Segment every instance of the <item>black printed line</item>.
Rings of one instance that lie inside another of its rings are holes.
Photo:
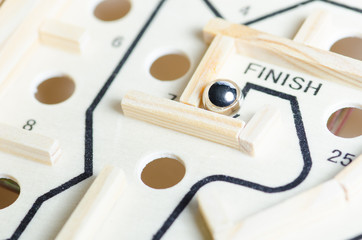
[[[274,193],[286,191],[296,187],[305,180],[311,169],[312,165],[312,161],[307,140],[303,122],[297,99],[295,96],[290,95],[270,89],[258,85],[247,83],[242,92],[246,98],[246,96],[251,89],[258,91],[287,100],[290,102],[292,112],[297,136],[299,140],[299,145],[304,164],[301,173],[291,182],[285,185],[277,187],[270,187],[259,184],[230,176],[222,175],[215,175],[209,176],[195,183],[182,199],[167,219],[153,237],[153,240],[160,240],[174,222],[179,216],[200,189],[207,184],[212,182],[219,181],[235,184],[267,193]]]
[[[247,22],[243,23],[243,25],[250,25],[267,19],[278,15],[291,10],[299,7],[310,3],[316,1],[314,0],[309,0],[302,2],[291,6],[274,12],[258,18]]]
[[[219,18],[223,18],[223,17],[217,9],[211,4],[209,0],[203,0],[204,2],[208,7],[214,14],[215,16]]]
[[[15,240],[19,238],[44,202],[75,185],[88,178],[93,175],[93,113],[95,109],[101,100],[119,72],[124,64],[127,60],[141,38],[144,34],[158,12],[166,0],[161,0],[133,42],[117,66],[99,92],[86,112],[85,143],[85,153],[84,160],[85,164],[83,173],[61,185],[58,187],[53,189],[41,196],[37,198],[37,199],[32,206],[13,234],[10,239]]]
[[[319,0],[322,2],[328,3],[333,5],[347,9],[358,12],[358,13],[362,13],[362,9],[357,8],[353,7],[340,3],[332,1],[326,0]]]

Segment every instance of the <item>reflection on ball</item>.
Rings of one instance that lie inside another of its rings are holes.
[[[242,95],[240,90],[238,86],[233,82],[229,80],[220,79],[212,82],[206,86],[203,95],[203,100],[204,108],[215,112],[223,114],[228,115],[238,110],[240,106],[240,103],[242,99]]]

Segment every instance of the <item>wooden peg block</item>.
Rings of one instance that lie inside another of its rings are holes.
[[[336,180],[330,180],[307,191],[302,193],[268,209],[254,215],[238,223],[238,225],[231,231],[232,237],[229,239],[279,239],[283,236],[288,235],[294,231],[313,224],[342,211],[346,205],[346,201],[344,191],[340,185]]]
[[[238,137],[240,130],[244,127],[245,123],[241,120],[222,115],[194,107],[167,99],[156,97],[137,91],[130,91],[122,98],[122,107],[125,115],[131,117],[174,130],[224,145],[234,148],[239,149]]]
[[[326,11],[320,10],[318,11],[313,13],[309,16],[306,19],[301,27],[298,31],[293,40],[297,42],[306,44],[311,46],[318,47],[318,46],[317,42],[320,41],[321,37],[318,33],[323,29],[328,22],[330,16]]]
[[[196,107],[200,107],[203,91],[208,83],[217,79],[218,75],[224,64],[231,54],[235,53],[235,46],[234,39],[224,36],[215,36],[215,39],[207,51],[199,65],[188,84],[180,98],[180,102]]]
[[[122,170],[116,167],[110,166],[106,166],[100,173],[72,214],[56,238],[58,240],[92,239],[96,234],[99,228],[109,214],[112,208],[120,196],[124,189],[126,181],[125,180],[125,176]]]
[[[346,167],[338,174],[334,177],[342,186],[346,193],[346,197],[348,201],[361,201],[362,193],[362,155],[359,156],[359,157],[355,159]]]
[[[212,19],[204,29],[204,38],[209,41],[219,34],[236,38],[235,42],[237,53],[249,57],[257,59],[294,70],[303,72],[326,80],[330,80],[360,89],[362,89],[362,61],[350,58],[331,52],[322,50],[287,39],[278,37],[255,30],[239,24],[233,24],[221,19]]]
[[[245,128],[241,131],[239,136],[240,148],[242,151],[252,156],[258,153],[264,151],[265,147],[264,143],[267,143],[270,138],[272,134],[276,132],[275,130],[278,129],[281,124],[281,114],[279,110],[271,106],[266,106],[254,114],[250,121],[246,124]]]
[[[16,155],[24,157],[28,159],[40,162],[49,165],[53,165],[60,156],[61,154],[61,150],[58,141],[54,139],[32,132],[3,124],[0,123],[0,150]]]
[[[230,230],[234,224],[233,222],[227,214],[219,198],[217,193],[204,189],[199,192],[197,196],[198,204],[202,215],[207,224],[209,230],[214,239],[225,239]]]
[[[54,47],[73,52],[80,53],[84,46],[86,39],[86,34],[85,29],[71,24],[64,23],[60,21],[53,19],[49,19],[44,21],[40,27],[39,33],[40,37],[40,41],[44,44]]]

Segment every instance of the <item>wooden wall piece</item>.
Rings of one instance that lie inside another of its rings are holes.
[[[301,5],[299,0],[270,2],[266,0],[248,3],[211,1],[153,0],[149,1],[131,0],[131,11],[121,19],[106,22],[96,18],[93,13],[98,4],[121,1],[47,0],[6,0],[0,8],[0,37],[8,41],[0,41],[0,121],[15,126],[20,130],[29,119],[36,119],[36,124],[32,132],[56,137],[61,143],[63,154],[61,160],[51,168],[0,151],[0,177],[14,178],[21,188],[20,196],[14,204],[0,211],[0,239],[31,239],[41,240],[54,239],[64,225],[66,220],[85,191],[92,174],[98,174],[106,164],[120,166],[127,174],[127,193],[120,198],[101,224],[89,230],[97,229],[95,236],[104,239],[208,239],[200,220],[195,195],[211,187],[222,204],[206,199],[210,207],[204,206],[203,213],[209,217],[215,233],[222,238],[236,222],[296,194],[319,184],[342,168],[341,162],[346,163],[345,153],[359,155],[362,138],[344,139],[332,135],[325,126],[328,116],[338,108],[348,106],[361,107],[360,87],[339,85],[329,80],[328,74],[319,74],[320,78],[306,74],[297,66],[291,70],[289,62],[280,65],[279,48],[274,52],[245,44],[243,49],[238,39],[224,35],[217,36],[229,51],[219,53],[219,62],[211,62],[218,57],[203,60],[205,68],[200,68],[199,81],[189,91],[191,102],[197,101],[208,79],[224,77],[235,81],[247,94],[239,119],[249,119],[265,103],[278,107],[282,113],[284,126],[279,134],[281,141],[266,154],[258,155],[253,159],[240,152],[186,135],[179,134],[133,120],[120,114],[119,101],[129,89],[139,90],[154,96],[165,97],[169,94],[179,98],[207,48],[200,38],[204,24],[218,13],[227,19],[234,19],[236,23],[249,22],[248,26],[281,37],[293,36],[303,19],[319,7],[331,11],[340,11],[342,16],[336,20],[341,22],[352,15],[362,16],[353,9],[362,9],[362,3],[350,0],[350,9],[340,7],[347,2],[337,0],[339,6],[329,1],[308,1]],[[90,45],[80,54],[73,54],[41,44],[39,34],[42,22],[51,18],[87,29]],[[186,173],[181,182],[171,188],[160,190],[150,188],[141,181],[141,171],[148,161],[165,156],[174,156],[185,165]],[[62,74],[71,77],[76,86],[73,96],[61,104],[48,105],[40,103],[33,96],[39,83],[55,75]],[[184,76],[172,81],[160,81],[150,74],[149,68],[156,58],[170,53],[187,57],[191,67]],[[361,234],[360,225],[362,213],[343,219],[323,218],[322,222],[329,227],[328,232],[318,229],[310,235],[317,239],[347,239]],[[309,91],[291,89],[289,83],[283,85],[263,76],[258,78],[257,72],[243,74],[249,63],[259,64],[267,70],[300,77],[317,85],[323,85],[317,96]],[[289,102],[275,95],[266,93],[265,89],[275,93],[295,97],[299,112],[291,111]],[[334,156],[333,149],[339,149],[342,155],[331,162],[326,159]],[[356,21],[351,25],[358,26],[362,21]],[[344,67],[344,60],[335,64]],[[83,231],[76,227],[68,231]],[[210,48],[215,54],[219,50]],[[305,138],[297,138],[305,133]],[[2,88],[9,82],[8,88]],[[267,225],[268,221],[259,221]]]
[[[225,37],[220,35],[215,37],[215,41],[211,44],[199,65],[181,96],[180,98],[180,102],[196,107],[200,107],[201,105],[203,91],[207,84],[217,79],[219,72],[222,68],[227,59],[236,52],[235,46],[234,39],[229,37]]]
[[[349,201],[361,201],[362,199],[362,155],[361,155],[355,159],[344,169],[338,174],[334,177],[341,185],[346,193],[346,199]]]
[[[239,24],[234,24],[221,19],[213,19],[204,27],[204,38],[207,43],[212,39],[219,34],[235,38],[237,53],[249,57],[254,58],[274,64],[289,68],[294,70],[301,71],[314,76],[333,81],[360,89],[362,89],[362,62],[357,60],[353,59],[331,52],[318,49],[295,42],[291,40],[270,35],[247,27]]]
[[[226,239],[226,238],[230,231],[234,226],[234,224],[226,212],[222,203],[218,195],[214,192],[205,190],[206,191],[200,191],[197,196],[198,205],[202,215],[207,224],[209,230],[213,238],[217,240]]]
[[[316,222],[325,220],[327,218],[333,218],[343,211],[348,204],[351,204],[351,201],[358,202],[362,200],[362,154],[332,179],[297,195],[283,202],[258,213],[230,226],[234,222],[229,218],[223,221],[219,219],[225,219],[224,211],[220,210],[218,198],[204,197],[210,195],[207,191],[200,193],[199,200],[200,209],[214,238],[217,239],[220,234],[226,239],[268,239],[281,238],[283,239],[297,229],[302,229],[307,226],[311,226]],[[217,206],[213,208],[209,206]]]
[[[57,240],[82,239],[93,239],[104,221],[107,217],[118,198],[119,198],[124,190],[126,182],[125,176],[123,172],[120,168],[112,166],[106,166],[99,174],[70,217],[56,238]]]
[[[87,38],[85,29],[71,24],[65,23],[55,19],[46,19],[41,25],[39,30],[40,40],[42,43],[48,45],[68,51],[77,53],[81,53],[84,47]]]
[[[266,147],[271,147],[271,143],[277,141],[277,133],[280,128],[281,124],[281,115],[280,111],[276,108],[272,106],[265,106],[254,114],[252,118],[248,121],[244,129],[241,131],[239,136],[240,146],[243,151],[252,156],[265,152]],[[272,134],[275,138],[274,140],[270,139]]]
[[[343,210],[347,203],[345,198],[345,194],[343,189],[338,182],[334,180],[331,180],[326,182],[270,208],[245,219],[237,224],[234,229],[230,232],[229,239],[281,239],[286,235],[298,229],[302,229],[307,226],[332,216],[337,213]]]
[[[61,150],[58,141],[49,137],[25,130],[17,128],[4,124],[0,124],[0,150],[32,160],[45,164],[49,165],[53,165],[59,158],[61,154]]]
[[[122,108],[125,115],[131,117],[174,130],[194,136],[231,147],[236,149],[240,149],[238,137],[245,124],[242,120],[233,118],[177,102],[172,100],[156,97],[137,91],[130,91],[122,98]]]
[[[301,27],[298,31],[293,40],[297,42],[312,46],[317,47],[319,46],[318,42],[321,41],[321,37],[318,33],[329,24],[330,24],[329,20],[330,16],[327,11],[319,10],[308,16]]]

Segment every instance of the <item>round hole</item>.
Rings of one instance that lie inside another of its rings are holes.
[[[358,108],[348,107],[347,108],[343,108],[336,111],[329,117],[327,124],[327,126],[330,132],[337,136],[345,138],[350,138],[357,137],[361,135],[362,135],[362,110]]]
[[[0,209],[3,209],[11,205],[16,201],[19,196],[20,192],[20,186],[13,180],[9,178],[0,177]]]
[[[356,37],[349,37],[341,39],[334,43],[330,49],[330,51],[343,55],[360,60],[362,60],[362,38]]]
[[[56,77],[53,77],[48,79],[44,81],[38,85],[37,90],[35,94],[35,98],[40,102],[46,104],[55,104],[60,103],[66,100],[71,97],[74,92],[75,88],[75,84],[74,82],[70,77],[66,76],[60,76]]]
[[[94,11],[94,14],[97,19],[104,21],[114,21],[123,18],[130,11],[131,5],[130,1],[128,0],[104,0],[97,5]]]
[[[174,53],[172,54],[168,54],[161,56],[155,60],[152,64],[150,68],[150,74],[155,78],[159,80],[166,81],[176,80],[186,74],[190,67],[190,62],[186,55]]]
[[[145,166],[141,174],[141,180],[148,186],[155,189],[164,189],[169,188],[175,185],[180,182],[183,178],[186,172],[184,165],[180,161],[175,158],[167,157],[161,157],[163,158],[158,158],[152,161]]]

